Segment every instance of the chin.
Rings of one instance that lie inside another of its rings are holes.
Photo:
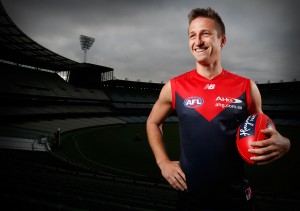
[[[210,61],[208,59],[204,58],[195,57],[197,63],[207,63]]]

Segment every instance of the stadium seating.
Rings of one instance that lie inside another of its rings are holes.
[[[5,205],[11,209],[22,208],[36,209],[41,208],[49,210],[64,209],[102,210],[174,210],[175,206],[176,192],[168,187],[165,183],[157,181],[155,183],[151,183],[144,179],[136,179],[113,175],[102,173],[96,173],[82,167],[77,167],[68,163],[64,163],[60,161],[47,152],[33,152],[21,150],[13,150],[1,149],[1,157],[2,161],[0,166],[2,170],[0,185],[1,191],[0,195]]]
[[[23,67],[19,67],[15,65],[0,63],[0,67],[2,70],[0,74],[0,84],[1,92],[6,93],[6,92],[14,94],[22,94],[36,96],[58,97],[62,98],[73,99],[83,99],[100,100],[105,101],[109,100],[108,96],[101,90],[84,89],[75,87],[62,79],[58,74],[49,72],[39,71]]]

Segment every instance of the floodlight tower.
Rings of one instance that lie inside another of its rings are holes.
[[[95,38],[88,37],[83,35],[80,35],[80,39],[81,47],[84,52],[84,63],[86,63],[86,55],[87,49],[88,51],[94,42],[95,40]]]

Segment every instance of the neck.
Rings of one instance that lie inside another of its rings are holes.
[[[212,64],[204,65],[200,63],[196,63],[196,67],[197,73],[206,78],[210,80],[214,78],[220,74],[222,73],[223,68],[220,63],[216,64]]]

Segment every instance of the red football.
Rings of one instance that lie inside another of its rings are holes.
[[[248,152],[248,149],[253,148],[255,148],[249,145],[253,142],[263,140],[269,138],[264,134],[259,131],[263,129],[270,128],[275,129],[275,125],[271,119],[266,115],[262,113],[257,113],[249,116],[241,123],[237,131],[236,136],[236,143],[238,150],[239,153],[246,162],[250,164],[255,164],[255,162],[251,160],[250,161],[250,157],[255,156],[255,155]]]

